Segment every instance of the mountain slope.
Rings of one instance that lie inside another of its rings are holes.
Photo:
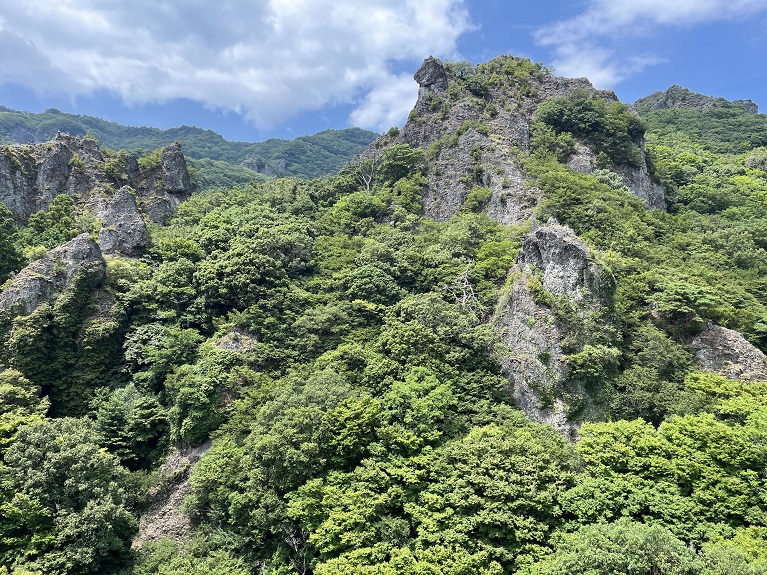
[[[105,147],[137,153],[145,153],[183,140],[185,153],[194,160],[213,160],[250,168],[254,171],[271,175],[292,176],[309,178],[334,173],[372,141],[378,134],[357,128],[323,131],[311,136],[302,136],[293,140],[272,139],[255,143],[227,141],[215,132],[190,126],[183,126],[166,130],[144,127],[130,127],[88,116],[67,114],[51,108],[40,114],[16,111],[0,106],[0,144],[41,142],[52,139],[58,131],[81,137],[90,133]],[[246,174],[234,170],[230,176],[239,180]]]
[[[71,195],[61,195],[17,229],[9,213],[0,218],[0,256],[15,247],[1,301],[14,301],[21,281],[34,286],[29,304],[0,310],[0,571],[137,575],[268,574],[365,575],[531,575],[643,573],[756,575],[767,567],[767,502],[764,496],[767,423],[767,149],[718,154],[699,134],[722,106],[701,110],[696,123],[676,121],[674,108],[660,131],[648,130],[633,109],[582,80],[564,79],[525,59],[503,56],[479,66],[428,59],[416,76],[422,91],[406,126],[384,135],[338,174],[311,181],[287,178],[192,194],[166,223],[146,226],[146,246],[137,253],[100,256],[92,234],[101,222],[73,217]],[[35,199],[47,188],[33,187],[55,142],[5,150],[6,181],[25,183]],[[96,168],[99,183],[131,159],[94,151],[91,157],[57,163],[68,178]],[[142,162],[164,176],[154,154]],[[131,203],[128,186],[114,198]]]

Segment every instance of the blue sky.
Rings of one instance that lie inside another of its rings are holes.
[[[272,137],[290,138],[324,129],[356,125],[379,131],[403,123],[418,91],[412,76],[426,55],[480,63],[504,52],[551,64],[559,75],[588,77],[598,88],[613,88],[624,103],[677,83],[698,92],[733,99],[750,98],[767,110],[767,69],[762,62],[767,46],[767,1],[763,0],[421,0],[136,0],[129,3],[115,0],[0,0],[0,105],[36,112],[52,107],[68,112],[91,115],[126,124],[167,128],[187,123],[219,132],[229,140],[257,141]]]

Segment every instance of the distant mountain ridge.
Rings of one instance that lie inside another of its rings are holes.
[[[140,154],[181,141],[186,155],[209,168],[213,162],[225,162],[216,166],[221,175],[221,183],[215,179],[206,183],[214,185],[232,185],[253,179],[258,172],[270,176],[289,176],[312,178],[336,172],[356,155],[364,150],[379,134],[358,128],[322,131],[310,136],[301,136],[293,140],[271,139],[261,142],[236,142],[226,140],[216,132],[186,125],[164,130],[156,128],[127,126],[90,116],[70,114],[52,108],[40,113],[23,112],[0,106],[0,144],[30,143],[49,141],[60,131],[75,136],[93,135],[104,146],[117,150],[122,149]],[[230,170],[225,164],[233,166]]]
[[[700,94],[678,85],[673,85],[665,91],[657,91],[645,97],[638,99],[634,105],[640,111],[683,108],[705,110],[735,106],[742,108],[747,114],[758,114],[758,105],[749,99],[741,99],[730,101],[723,98]]]
[[[657,91],[636,101],[634,106],[645,124],[647,131],[664,137],[678,131],[684,131],[700,145],[716,153],[728,153],[739,154],[758,147],[767,146],[767,115],[758,113],[758,105],[751,100],[739,100],[729,101],[724,98],[703,95],[674,84],[666,91]]]

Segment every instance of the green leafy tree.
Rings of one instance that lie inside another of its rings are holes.
[[[85,421],[66,418],[42,421],[18,430],[16,442],[5,452],[0,502],[0,566],[38,570],[47,574],[102,573],[119,565],[125,560],[136,523],[128,508],[131,496],[126,490],[128,472],[120,466],[117,459],[102,450],[92,429]]]
[[[19,269],[23,262],[23,257],[18,247],[19,237],[19,233],[14,223],[11,212],[4,204],[0,204],[0,283],[4,282],[11,273]]]

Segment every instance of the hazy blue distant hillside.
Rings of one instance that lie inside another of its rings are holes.
[[[226,174],[221,186],[253,178],[252,171],[274,175],[312,178],[336,172],[354,156],[362,151],[377,137],[376,133],[358,128],[326,130],[310,136],[303,136],[292,140],[272,139],[262,142],[233,142],[212,131],[186,125],[166,130],[148,127],[131,127],[89,116],[68,114],[52,108],[42,113],[32,113],[13,110],[0,105],[0,144],[40,142],[50,140],[59,130],[79,137],[90,133],[97,138],[103,146],[117,150],[123,149],[139,153],[151,151],[179,140],[183,143],[184,153],[194,160],[208,159],[227,163],[239,167]],[[243,171],[242,165],[251,169]]]

